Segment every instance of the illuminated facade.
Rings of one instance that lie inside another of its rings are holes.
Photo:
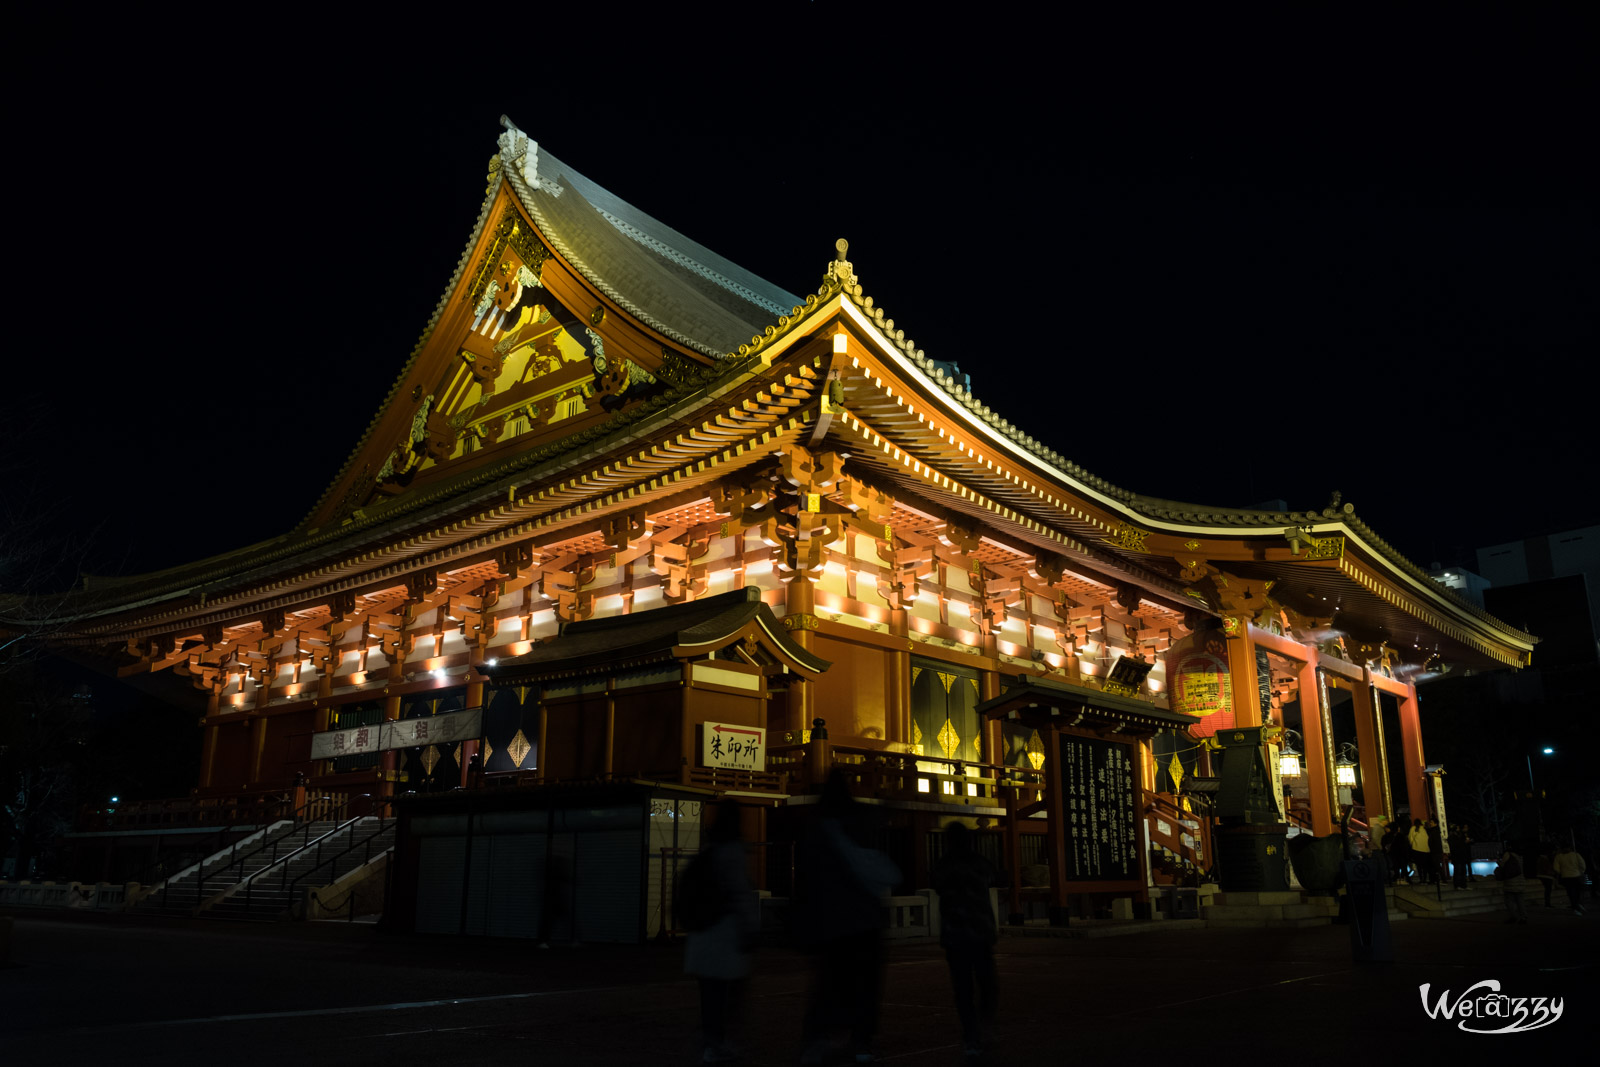
[[[1049,785],[1061,738],[1132,738],[1127,769],[1138,821],[1151,827],[1123,893],[1207,864],[1193,835],[1172,830],[1196,741],[1224,724],[1259,725],[1298,703],[1306,776],[1305,825],[1326,834],[1337,817],[1333,704],[1351,702],[1367,813],[1428,808],[1415,674],[1441,663],[1477,670],[1527,663],[1534,640],[1460,600],[1395,553],[1343,504],[1317,512],[1263,512],[1152,501],[1090,475],[990,408],[865,293],[842,241],[814,292],[788,294],[608,194],[507,123],[465,254],[386,400],[314,509],[286,535],[174,571],[122,581],[82,602],[71,641],[114,655],[119,673],[174,672],[205,695],[201,796],[282,791],[300,773],[321,790],[400,792],[492,783],[638,777],[781,799],[810,791],[832,765],[886,799],[914,838],[952,817],[984,818],[1038,838],[1045,821],[1016,825]],[[587,631],[563,627],[683,605],[752,588],[783,634],[655,659],[654,703],[619,716],[615,682],[561,683],[548,658]],[[704,763],[702,727],[713,720],[765,731],[762,767],[712,772]],[[1025,716],[982,714],[1022,679],[1049,680],[1065,714],[1042,730]],[[388,744],[383,726],[482,708],[472,737],[409,734]],[[1050,866],[1057,901],[1103,888],[1063,877],[1059,842],[1027,852]],[[1397,711],[1403,781],[1387,774],[1381,700]],[[910,849],[908,879],[926,870],[923,850]]]

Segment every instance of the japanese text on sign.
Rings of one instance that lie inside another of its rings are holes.
[[[1132,880],[1140,877],[1140,846],[1135,799],[1136,770],[1131,745],[1063,734],[1061,738],[1061,767],[1064,821],[1065,868],[1068,880]]]
[[[765,771],[765,729],[726,723],[707,722],[703,724],[701,763],[705,767],[752,771]]]

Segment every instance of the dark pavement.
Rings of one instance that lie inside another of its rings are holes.
[[[17,912],[11,965],[0,969],[0,1063],[322,1064],[396,1062],[579,1064],[686,1064],[698,1062],[696,986],[682,976],[680,948],[599,946],[540,950],[526,942],[410,937],[339,923],[258,925],[102,915]],[[984,1062],[1010,1064],[1187,1062],[1217,1054],[1325,1064],[1433,1052],[1469,1063],[1592,1047],[1600,1001],[1600,916],[1533,907],[1529,926],[1503,926],[1500,915],[1395,924],[1396,964],[1353,965],[1346,929],[1174,931],[1084,940],[1006,936],[999,946],[1001,1041]],[[886,1062],[909,1065],[958,1063],[961,1051],[942,953],[932,944],[891,947],[879,1051]],[[807,982],[805,956],[771,948],[760,955],[744,1028],[749,1065],[793,1065]],[[1563,997],[1563,1017],[1543,1030],[1507,1035],[1468,1034],[1423,1013],[1419,985],[1462,992],[1483,979],[1498,979],[1507,995]]]

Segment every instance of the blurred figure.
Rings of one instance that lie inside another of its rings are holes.
[[[1453,884],[1456,889],[1468,889],[1470,870],[1470,848],[1471,842],[1465,824],[1457,824],[1451,828],[1449,843],[1450,859],[1453,872]]]
[[[1435,884],[1442,884],[1449,872],[1445,864],[1445,846],[1443,829],[1435,819],[1429,818],[1425,825],[1425,830],[1429,853],[1429,864],[1431,871],[1431,881]]]
[[[876,1032],[884,963],[882,938],[888,920],[884,899],[901,874],[889,857],[864,845],[866,815],[852,797],[841,771],[831,771],[819,803],[819,816],[806,835],[797,863],[798,931],[815,954],[813,977],[802,1033],[802,1064],[820,1064],[826,1059],[834,1033],[848,1026],[854,1062],[869,1063],[878,1060],[871,1047]]]
[[[1543,889],[1543,905],[1547,908],[1552,906],[1552,899],[1555,877],[1552,856],[1552,851],[1549,846],[1541,845],[1539,850],[1540,854],[1537,863],[1537,874]]]
[[[1495,871],[1495,877],[1503,886],[1504,898],[1508,913],[1506,924],[1520,923],[1526,924],[1527,920],[1524,902],[1524,888],[1523,870],[1519,856],[1510,850],[1505,850]]]
[[[685,871],[679,886],[679,910],[688,932],[684,959],[684,972],[699,979],[704,1063],[724,1063],[738,1059],[730,1036],[737,1031],[744,990],[751,969],[751,947],[758,924],[758,902],[747,872],[746,854],[740,831],[741,809],[736,800],[724,799],[717,807],[716,818],[709,831],[707,844]]]
[[[1424,884],[1428,884],[1434,880],[1428,867],[1430,854],[1427,830],[1421,819],[1413,819],[1413,825],[1407,836],[1411,861],[1418,877]]]
[[[997,1007],[997,983],[993,953],[998,934],[989,890],[1000,882],[994,866],[973,848],[972,833],[963,823],[953,823],[944,830],[944,854],[932,872],[932,885],[939,895],[941,940],[950,970],[956,1008],[962,1027],[965,1056],[980,1056],[986,1034],[992,1027]]]
[[[1582,856],[1570,845],[1558,847],[1552,863],[1555,878],[1561,882],[1567,893],[1573,912],[1577,915],[1584,915],[1584,910],[1581,904],[1585,880],[1586,864]]]

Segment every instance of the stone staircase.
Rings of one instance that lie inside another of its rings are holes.
[[[333,829],[275,863],[263,865],[237,882],[219,887],[202,906],[201,915],[214,918],[276,920],[294,913],[302,902],[306,890],[326,886],[368,862],[379,859],[393,847],[395,829],[392,822],[386,825],[378,818],[362,818]]]
[[[219,852],[155,888],[131,906],[130,911],[224,918],[270,920],[286,916],[301,900],[306,889],[322,887],[393,849],[394,825],[369,816],[344,823],[325,821],[296,825],[286,820]],[[352,843],[359,845],[354,851],[340,855]]]
[[[1463,916],[1505,911],[1503,884],[1495,882],[1478,882],[1465,889],[1456,889],[1450,886],[1437,887],[1430,885],[1399,885],[1390,889],[1394,903],[1412,917],[1419,919],[1458,918]],[[1527,882],[1524,891],[1527,899],[1531,899],[1539,888],[1539,883],[1535,880]]]
[[[141,913],[162,912],[193,915],[208,898],[238,881],[237,875],[252,873],[270,864],[274,846],[282,853],[290,851],[306,838],[307,826],[283,819],[207,857],[199,863],[158,884],[132,904],[128,910]],[[335,830],[337,822],[312,823],[308,835],[314,839]],[[296,841],[295,845],[286,844],[292,835]]]
[[[1210,929],[1287,928],[1328,925],[1338,917],[1341,902],[1337,896],[1312,896],[1300,891],[1276,891],[1278,892],[1216,893],[1200,909]],[[1409,914],[1397,905],[1394,888],[1387,890],[1389,922],[1405,921]]]

